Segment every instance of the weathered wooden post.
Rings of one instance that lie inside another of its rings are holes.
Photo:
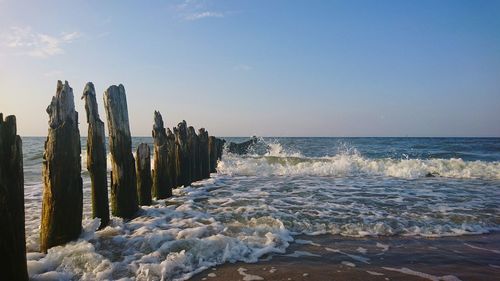
[[[167,136],[163,121],[160,112],[156,111],[154,113],[154,121],[152,134],[154,141],[154,150],[153,195],[158,199],[164,199],[170,197],[172,194],[171,188],[172,188],[171,178],[169,175],[168,149]]]
[[[173,132],[175,143],[175,150],[174,148],[175,153],[174,157],[175,167],[175,184],[174,188],[176,188],[183,184],[179,182],[181,179],[181,173],[180,160],[181,150],[180,146],[178,142],[179,136],[179,132],[177,128],[178,127],[173,127]]]
[[[25,228],[24,199],[24,185],[23,170],[22,143],[21,139],[17,134],[16,120],[15,116],[8,116],[3,121],[3,114],[0,113],[0,224],[3,228],[0,232],[0,256],[3,260],[0,264],[0,274],[4,280],[28,280],[26,255]]]
[[[212,136],[209,136],[208,141],[209,145],[209,149],[210,167],[210,173],[214,173],[218,171],[216,171],[217,163],[217,141],[216,137]]]
[[[105,144],[105,133],[104,124],[99,117],[95,89],[93,83],[90,82],[86,84],[83,94],[82,99],[85,99],[85,106],[88,126],[87,149],[87,167],[91,180],[92,206],[92,214],[93,218],[100,218],[101,222],[99,228],[101,229],[108,225],[110,219],[109,212],[109,207],[107,183],[107,164]]]
[[[206,179],[210,177],[210,163],[209,146],[209,142],[208,133],[204,128],[200,128],[202,129],[199,129],[199,154],[201,170],[201,177],[202,179]]]
[[[173,195],[172,194],[172,188],[175,188],[177,185],[177,174],[176,147],[176,143],[175,136],[169,128],[167,128],[167,137],[166,141],[168,154],[167,155],[167,176],[170,180],[169,181],[170,184],[169,189],[169,196]]]
[[[217,159],[220,160],[222,159],[222,156],[224,148],[225,140],[217,138]]]
[[[136,153],[136,162],[137,184],[137,191],[140,205],[151,205],[152,201],[151,194],[152,179],[151,174],[151,167],[150,150],[149,146],[145,143],[141,143],[138,147]]]
[[[178,186],[188,186],[191,184],[189,172],[189,168],[190,166],[189,161],[189,157],[187,149],[187,125],[185,120],[178,124],[177,128],[174,128],[174,132],[176,141],[176,148],[177,182],[176,182]]]
[[[138,203],[136,187],[136,175],[134,158],[132,154],[131,139],[126,96],[124,87],[120,84],[119,86],[114,85],[109,87],[104,94],[104,102],[107,118],[112,169],[111,176],[111,204],[112,214],[116,216],[128,219],[132,218],[138,210]]]
[[[47,109],[49,116],[49,125],[48,136],[45,143],[42,172],[44,184],[40,236],[40,252],[47,252],[48,248],[66,243],[79,237],[82,228],[81,224],[83,207],[83,197],[81,171],[81,151],[80,136],[78,126],[78,114],[75,110],[73,91],[67,82],[58,81],[56,94]]]
[[[200,171],[199,166],[200,168],[199,153],[199,140],[194,128],[191,126],[188,127],[187,140],[187,147],[189,159],[189,164],[190,166],[189,171],[190,177],[190,181],[197,181],[201,179],[200,175]]]

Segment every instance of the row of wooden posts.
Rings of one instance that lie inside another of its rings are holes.
[[[183,121],[171,130],[165,128],[160,112],[155,111],[152,135],[154,140],[153,151],[153,167],[151,167],[151,148],[145,143],[141,143],[137,148],[135,160],[132,151],[132,144],[125,90],[123,85],[113,85],[104,92],[104,105],[106,112],[111,159],[110,192],[112,215],[126,219],[132,219],[139,209],[139,205],[151,205],[153,196],[157,199],[164,199],[172,196],[172,189],[181,186],[187,186],[198,180],[209,178],[211,172],[216,172],[217,160],[221,158],[225,140],[210,136],[203,127],[196,134],[195,129]],[[79,237],[82,229],[83,199],[83,184],[81,174],[81,147],[78,123],[78,114],[75,110],[73,91],[67,82],[58,81],[56,93],[47,109],[49,116],[49,127],[43,159],[42,172],[44,186],[40,232],[40,252],[46,252],[51,247],[64,244]],[[0,224],[4,229],[0,233],[0,256],[7,258],[0,265],[0,271],[7,280],[27,280],[24,214],[24,185],[21,140],[17,133],[15,116],[9,116],[4,120],[0,113]],[[104,124],[99,115],[94,85],[89,82],[85,87],[83,94],[88,125],[87,152],[87,167],[91,180],[92,216],[101,220],[100,229],[108,225],[110,218],[108,195],[107,166]]]

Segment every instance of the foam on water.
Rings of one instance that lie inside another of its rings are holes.
[[[352,267],[356,267],[357,266],[353,263],[348,261],[341,261],[341,265],[342,264],[346,266]]]
[[[499,230],[500,164],[494,161],[451,159],[372,158],[364,156],[352,147],[345,146],[332,156],[315,157],[277,142],[266,143],[266,151],[253,151],[251,155],[241,156],[226,153],[218,164],[218,173],[211,178],[188,187],[176,189],[171,199],[155,201],[152,206],[142,207],[138,217],[128,222],[113,217],[109,227],[96,232],[99,221],[90,219],[90,180],[86,171],[81,172],[84,182],[84,231],[79,240],[49,250],[47,254],[38,253],[42,187],[40,174],[42,141],[39,149],[33,149],[33,159],[25,159],[25,173],[27,177],[25,189],[27,246],[29,274],[33,280],[117,280],[185,280],[205,269],[227,262],[252,262],[268,258],[273,254],[284,254],[296,234],[332,234],[355,237],[404,235],[433,237],[469,235]],[[357,263],[371,263],[366,257],[330,249]],[[243,267],[239,272],[243,278],[258,280],[259,276],[248,274]],[[295,243],[322,246],[311,241],[298,239]],[[390,246],[378,243],[382,255]],[[298,251],[291,255],[303,256],[311,253]],[[478,250],[485,250],[475,245],[465,245]],[[359,248],[358,253],[362,254],[367,250]],[[437,177],[425,177],[430,173]]]
[[[369,260],[371,259],[357,255],[349,254],[340,250],[336,249],[334,249],[326,247],[325,250],[332,252],[338,253],[349,257],[352,259],[366,264],[370,264]]]
[[[269,217],[243,219],[224,224],[206,212],[200,211],[194,201],[199,198],[207,195],[207,190],[188,188],[175,190],[182,200],[175,200],[170,203],[179,203],[166,206],[163,200],[156,205],[142,208],[140,216],[126,223],[119,219],[113,218],[111,225],[100,231],[96,231],[99,220],[88,220],[84,222],[85,230],[78,241],[50,249],[47,255],[33,252],[29,254],[28,268],[30,276],[35,280],[43,280],[54,278],[65,280],[76,278],[83,280],[99,280],[116,279],[134,276],[138,280],[185,280],[198,272],[225,262],[256,262],[260,256],[272,253],[284,253],[289,244],[293,239],[280,220]],[[32,238],[32,249],[38,247],[37,240]]]
[[[368,274],[376,276],[382,276],[385,274],[381,273],[372,271],[366,271]]]
[[[298,244],[306,245],[310,245],[314,246],[321,247],[321,245],[310,240],[297,239],[296,238],[294,242]]]
[[[243,156],[226,154],[218,166],[218,171],[221,176],[233,179],[237,182],[232,190],[232,195],[241,199],[237,202],[226,198],[224,206],[238,205],[234,210],[226,207],[225,212],[240,212],[249,215],[270,212],[279,217],[292,232],[314,235],[327,233],[358,237],[378,235],[416,235],[428,237],[434,237],[479,234],[498,230],[498,204],[490,199],[499,197],[498,184],[494,182],[500,177],[500,162],[466,161],[459,159],[430,159],[426,160],[410,159],[369,159],[362,157],[354,148],[335,156],[315,158],[303,156],[296,152],[285,151],[280,145],[272,144],[269,151],[262,156],[257,155]],[[252,201],[248,196],[260,198],[260,204],[248,204]],[[251,188],[245,186],[247,182],[252,182]],[[245,206],[239,206],[246,197]],[[435,177],[427,177],[430,173]],[[484,180],[490,181],[484,185]]]
[[[246,281],[250,281],[263,280],[265,279],[259,276],[246,273],[247,269],[239,267],[241,268],[238,269],[238,273],[243,276],[243,280]]]
[[[488,249],[481,247],[472,245],[468,243],[464,243],[464,245],[466,245],[468,247],[479,250],[490,252],[497,254],[500,254],[500,251],[492,249]]]
[[[310,257],[321,257],[321,255],[310,253],[312,252],[304,251],[294,251],[294,253],[289,254],[285,255],[285,256],[297,258],[305,256]]]
[[[341,154],[333,156],[317,157],[306,157],[283,155],[273,153],[269,155],[241,157],[236,155],[228,155],[219,164],[218,171],[223,174],[232,175],[259,176],[325,176],[338,177],[372,175],[377,175],[411,179],[432,176],[449,178],[482,179],[500,179],[500,162],[466,161],[459,159],[393,159],[389,158],[381,159],[368,159],[357,153],[353,154]]]
[[[460,281],[460,279],[455,276],[451,275],[440,276],[436,276],[429,274],[412,270],[408,268],[400,268],[400,269],[388,267],[384,267],[382,268],[390,271],[394,271],[409,275],[420,277],[424,279],[430,280],[433,281]]]

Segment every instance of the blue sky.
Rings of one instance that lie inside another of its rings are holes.
[[[500,1],[421,1],[201,1],[26,1],[0,0],[0,112],[17,115],[21,135],[46,135],[48,117],[45,110],[55,92],[57,79],[68,80],[74,91],[77,110],[80,114],[81,134],[86,135],[84,104],[79,98],[87,81],[95,82],[101,117],[105,118],[101,95],[109,85],[123,83],[127,92],[132,134],[140,136],[150,136],[154,109],[160,110],[168,126],[173,126],[183,119],[197,128],[204,126],[214,135],[225,136],[468,136],[500,136]]]

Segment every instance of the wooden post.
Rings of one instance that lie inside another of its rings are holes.
[[[177,185],[177,172],[176,149],[176,143],[175,136],[169,128],[167,128],[167,137],[166,142],[168,154],[167,155],[167,178],[169,178],[169,181],[170,185],[168,189],[169,191],[168,196],[172,196],[172,188],[175,188]]]
[[[107,118],[109,134],[109,143],[111,155],[111,163],[112,167],[111,180],[111,204],[112,214],[116,216],[128,219],[132,218],[138,210],[138,201],[136,189],[136,175],[135,164],[132,152],[127,103],[124,86],[120,84],[119,86],[114,85],[109,87],[104,94],[104,102]]]
[[[176,162],[177,186],[188,186],[191,184],[189,172],[189,168],[190,166],[189,161],[189,157],[187,149],[187,125],[185,120],[178,124],[177,128],[174,128],[174,131],[176,143]]]
[[[184,181],[180,178],[182,178],[181,171],[181,161],[180,157],[182,152],[181,151],[181,147],[179,143],[179,137],[180,139],[179,133],[179,129],[178,131],[177,127],[173,127],[173,132],[175,143],[175,150],[174,148],[175,154],[174,158],[175,164],[175,184],[174,188],[176,188],[182,185],[181,181]]]
[[[56,94],[47,109],[50,118],[48,134],[45,144],[45,150],[43,158],[43,167],[42,172],[44,184],[40,236],[40,252],[46,252],[50,248],[78,238],[81,232],[81,226],[83,206],[83,197],[81,171],[81,151],[80,136],[78,126],[78,114],[75,110],[73,92],[67,81],[63,83],[58,81]]]
[[[17,134],[16,120],[15,116],[8,116],[3,121],[3,116],[0,112],[0,224],[3,228],[0,232],[0,256],[3,260],[0,264],[0,274],[4,280],[28,280],[26,255],[25,228],[24,199],[24,185],[23,170],[22,143],[21,139]]]
[[[202,179],[206,179],[210,177],[210,163],[209,146],[209,142],[208,133],[204,128],[200,128],[202,129],[199,129],[199,149],[201,172],[201,177]]]
[[[223,149],[224,151],[224,145],[226,141],[222,139],[217,138],[217,159],[220,160],[222,159]]]
[[[137,148],[136,157],[136,162],[137,184],[137,191],[140,205],[151,205],[152,201],[151,194],[152,179],[151,174],[151,167],[150,150],[149,146],[145,143],[141,143]]]
[[[86,84],[83,94],[82,99],[85,99],[85,106],[88,126],[87,149],[87,167],[91,180],[92,208],[92,214],[93,218],[100,218],[100,229],[101,229],[108,225],[110,219],[109,212],[109,207],[107,181],[107,164],[105,144],[105,133],[104,124],[99,117],[95,89],[93,83],[90,82]]]
[[[216,173],[217,161],[217,141],[216,137],[212,136],[209,136],[208,140],[209,140],[209,147],[210,167],[210,173]]]
[[[189,126],[187,136],[187,146],[189,158],[190,170],[189,168],[190,180],[191,182],[197,181],[201,179],[199,155],[199,144],[198,135],[196,134],[195,129],[191,126]]]
[[[156,111],[154,113],[154,121],[152,134],[154,141],[154,157],[153,190],[154,197],[158,199],[164,199],[169,197],[172,195],[171,186],[172,188],[171,177],[169,176],[168,161],[168,149],[167,136],[163,121],[160,112]]]

